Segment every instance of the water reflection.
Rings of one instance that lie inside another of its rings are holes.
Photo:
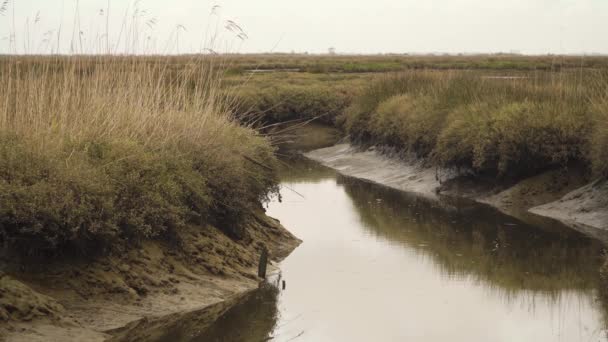
[[[544,226],[532,226],[487,207],[477,205],[465,200],[448,200],[438,203],[428,199],[345,177],[338,177],[338,183],[343,186],[362,220],[364,228],[371,234],[416,250],[422,258],[428,258],[448,277],[473,277],[478,281],[484,281],[488,286],[501,288],[507,291],[534,290],[552,294],[567,289],[588,289],[597,287],[600,258],[603,244],[557,223],[548,221]]]
[[[288,159],[282,159],[279,169],[279,176],[284,187],[291,185],[289,184],[306,183],[318,183],[324,180],[330,179],[334,179],[336,175],[335,171],[323,166],[316,162],[306,158],[294,156]]]
[[[265,284],[256,291],[251,294],[242,302],[228,311],[214,324],[202,334],[187,340],[193,342],[250,342],[254,341],[261,342],[271,340],[272,333],[277,323],[279,314],[277,306],[280,289],[273,284]]]
[[[160,329],[168,329],[157,335],[153,333],[149,335],[159,337],[144,337],[145,341],[168,342],[255,342],[269,341],[276,326],[279,318],[278,304],[279,288],[276,284],[264,283],[255,291],[248,294],[235,306],[229,309],[210,325],[208,313],[204,310],[199,313],[190,313],[175,321],[171,320],[166,325],[170,328],[150,326],[148,331],[156,331]],[[224,307],[217,310],[224,310]]]
[[[264,289],[222,318],[208,334],[195,341],[410,341],[607,341],[605,336],[607,303],[598,296],[598,272],[603,246],[598,241],[551,221],[536,222],[532,225],[504,215],[497,211],[467,201],[447,200],[439,203],[350,178],[336,176],[332,171],[303,160],[285,169],[282,176],[285,183],[281,202],[271,203],[268,212],[305,241],[281,266],[283,274],[289,282],[287,290],[281,292]]]

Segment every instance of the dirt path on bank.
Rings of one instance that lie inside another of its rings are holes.
[[[558,220],[569,226],[591,235],[597,236],[608,242],[608,237],[599,230],[608,230],[608,181],[597,181],[591,184],[586,184],[582,172],[578,170],[554,170],[514,183],[505,184],[494,180],[476,179],[464,176],[458,176],[455,172],[426,167],[419,161],[405,159],[379,152],[376,148],[362,149],[344,143],[308,152],[306,156],[345,175],[368,180],[400,190],[417,193],[427,197],[438,198],[440,194],[468,198],[494,207],[508,214],[524,220],[534,220],[534,214]]]

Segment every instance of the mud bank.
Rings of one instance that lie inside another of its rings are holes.
[[[441,185],[435,170],[413,160],[408,161],[380,153],[374,148],[362,150],[348,144],[343,143],[326,148],[314,150],[304,155],[309,158],[336,170],[345,175],[367,180],[401,190],[417,193],[426,197],[437,198],[438,194],[437,190]]]
[[[381,151],[376,147],[363,149],[344,143],[326,148],[315,150],[305,154],[309,158],[336,170],[345,175],[367,180],[400,190],[417,193],[426,197],[438,199],[440,195],[464,197],[490,205],[508,214],[522,219],[533,220],[535,215],[552,218],[579,230],[589,231],[608,229],[608,182],[599,180],[587,185],[581,170],[553,170],[513,183],[507,183],[491,179],[479,179],[451,170],[442,170],[426,166],[421,162],[413,158],[406,158]]]
[[[556,201],[535,207],[530,210],[533,213],[540,215],[554,217],[570,225],[598,227],[599,228],[608,228],[608,180],[598,180],[571,192]]]
[[[4,273],[0,273],[0,341],[98,341],[149,340],[179,322],[181,317],[196,316],[203,327],[205,322],[210,323],[248,292],[258,287],[257,263],[262,245],[268,247],[273,262],[281,261],[301,242],[273,219],[268,217],[261,211],[251,215],[244,229],[244,238],[234,241],[214,227],[191,226],[181,231],[175,242],[145,241],[140,248],[123,254],[117,253],[87,261],[28,266],[24,268],[24,263],[9,265]]]

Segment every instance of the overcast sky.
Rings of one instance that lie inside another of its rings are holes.
[[[110,0],[108,14],[108,0],[81,0],[76,17],[77,0],[9,0],[0,22],[0,53],[28,51],[34,53],[56,51],[58,44],[63,54],[75,50],[89,53],[107,49],[106,44],[110,44],[112,51],[134,50],[138,52],[176,53],[199,52],[205,47],[225,52],[326,52],[330,46],[340,53],[477,52],[519,52],[529,54],[562,53],[608,53],[608,0],[335,0]],[[234,21],[247,36],[235,37],[242,32],[234,25],[226,29],[228,19]],[[105,36],[107,19],[109,19],[109,40]],[[218,37],[214,43],[208,40],[216,31]]]

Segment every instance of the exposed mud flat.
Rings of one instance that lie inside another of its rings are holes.
[[[532,208],[530,211],[536,214],[540,215],[553,217],[568,224],[580,226],[580,225],[608,229],[608,180],[598,180],[589,184],[570,192],[558,200]]]
[[[494,180],[477,179],[448,170],[438,170],[431,168],[412,158],[402,158],[396,155],[387,154],[375,147],[364,149],[355,147],[346,143],[309,152],[306,156],[345,175],[367,180],[400,190],[417,193],[429,198],[437,198],[442,195],[465,197],[494,207],[510,215],[527,220],[534,219],[533,214],[556,219],[576,229],[585,231],[589,230],[596,234],[595,229],[608,229],[608,181],[597,181],[591,184],[586,184],[584,174],[578,170],[554,170],[514,183],[506,183]]]
[[[145,241],[140,248],[121,255],[117,253],[91,261],[86,261],[33,266],[27,269],[18,266],[0,275],[0,341],[79,341],[130,340],[137,336],[144,341],[146,335],[141,333],[143,326],[146,332],[157,332],[178,322],[180,318],[194,312],[201,320],[212,322],[244,294],[258,286],[257,263],[263,244],[269,249],[272,260],[276,262],[287,256],[301,242],[276,221],[260,212],[253,215],[244,228],[245,237],[237,241],[229,238],[216,228],[192,226],[180,232],[178,248],[156,241]]]
[[[345,143],[326,148],[315,150],[304,155],[309,158],[319,162],[324,165],[334,169],[345,175],[367,180],[401,190],[420,194],[428,197],[437,198],[437,191],[441,185],[439,176],[433,168],[426,167],[421,163],[414,161],[408,161],[382,154],[373,148],[362,150]],[[446,179],[450,179],[449,175],[443,175]]]

